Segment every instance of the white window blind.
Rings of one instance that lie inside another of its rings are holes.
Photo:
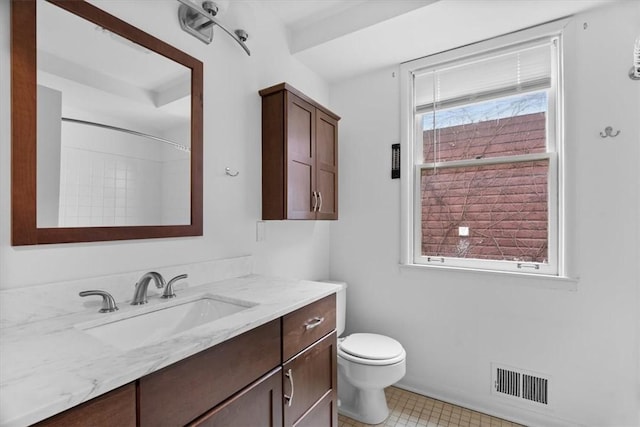
[[[490,52],[474,58],[467,58],[463,61],[444,64],[415,73],[415,113],[425,113],[433,110],[446,108],[550,87],[551,83],[552,51],[553,40],[547,39],[512,48],[497,55]]]

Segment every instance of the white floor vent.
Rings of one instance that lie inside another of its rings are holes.
[[[516,369],[502,365],[492,364],[492,392],[497,395],[508,398],[513,402],[519,402],[524,405],[532,402],[539,405],[548,406],[549,402],[548,398],[549,394],[549,377],[520,369]]]

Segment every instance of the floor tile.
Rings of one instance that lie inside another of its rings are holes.
[[[389,416],[385,422],[375,425],[381,427],[487,427],[502,426],[525,427],[514,423],[434,399],[394,387],[388,387],[385,391],[390,412]],[[372,425],[359,422],[339,414],[338,427],[367,427]]]

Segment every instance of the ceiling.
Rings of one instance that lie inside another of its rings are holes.
[[[280,19],[286,26],[293,28],[300,28],[309,23],[325,19],[334,15],[342,13],[354,6],[367,2],[367,0],[306,0],[302,1],[288,0],[268,0],[266,4]]]
[[[347,79],[372,70],[378,69],[483,40],[585,11],[590,9],[624,0],[268,0],[263,3],[283,22],[289,33],[289,47],[293,55],[331,83]]]

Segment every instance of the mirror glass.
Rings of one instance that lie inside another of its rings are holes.
[[[191,223],[191,69],[160,54],[48,2],[37,1],[37,187],[37,228],[163,225],[187,225]]]

